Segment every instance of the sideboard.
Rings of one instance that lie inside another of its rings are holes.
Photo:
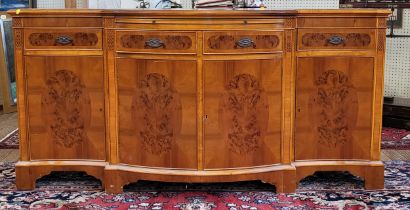
[[[121,192],[124,185],[141,180],[151,180],[171,182],[230,182],[246,180],[260,180],[275,185],[278,192],[294,192],[299,181],[317,171],[346,171],[363,178],[367,189],[384,188],[384,167],[380,159],[380,152],[386,24],[390,10],[117,10],[53,10],[26,9],[8,11],[13,17],[16,73],[17,71],[20,144],[20,159],[16,166],[17,189],[33,189],[37,179],[54,171],[83,171],[101,180],[107,192]]]

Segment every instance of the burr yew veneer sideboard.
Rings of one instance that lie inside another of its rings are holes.
[[[294,192],[299,181],[317,171],[347,171],[363,178],[367,189],[383,188],[384,179],[383,164],[380,160],[380,150],[386,17],[390,12],[386,10],[128,10],[27,10],[9,12],[13,17],[15,60],[18,83],[18,101],[20,140],[20,160],[16,165],[17,189],[33,189],[37,179],[54,171],[83,171],[101,180],[107,192],[121,192],[124,185],[141,180],[176,182],[229,182],[247,180],[261,180],[275,185],[278,192]]]

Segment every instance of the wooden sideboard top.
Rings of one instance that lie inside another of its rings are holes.
[[[68,15],[85,16],[144,16],[169,17],[182,17],[180,18],[192,17],[196,18],[203,17],[236,17],[240,18],[251,17],[278,16],[387,16],[392,12],[388,9],[314,9],[292,10],[279,10],[257,9],[220,9],[216,10],[204,9],[167,9],[155,10],[149,9],[117,10],[86,9],[23,9],[19,10],[9,10],[8,13],[13,16],[35,16],[39,15],[54,16],[64,16]]]

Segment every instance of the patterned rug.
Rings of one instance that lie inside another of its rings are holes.
[[[274,188],[267,186],[260,182],[244,182],[227,185],[218,183],[217,188],[213,188],[212,184],[201,185],[176,183],[169,184],[154,182],[138,182],[127,186],[125,193],[115,195],[102,192],[99,181],[82,173],[71,173],[65,172],[55,173],[44,177],[37,182],[37,188],[33,191],[15,191],[14,181],[14,163],[0,163],[0,209],[145,209],[150,209],[213,210],[225,209],[232,210],[299,209],[379,209],[410,209],[410,161],[385,162],[385,189],[376,191],[363,190],[363,180],[346,173],[322,172],[306,178],[300,183],[297,193],[287,194],[277,194],[273,192]]]
[[[381,144],[382,149],[386,149],[403,150],[410,149],[410,130],[399,129],[393,128],[388,128],[386,127],[382,129],[382,146]],[[16,129],[1,140],[0,141],[0,149],[18,149],[19,145],[18,136],[18,130]]]
[[[381,144],[382,149],[392,149],[397,150],[410,149],[410,130],[392,128],[384,127],[382,130],[382,146]]]
[[[19,147],[19,142],[18,129],[16,129],[2,139],[0,141],[0,149],[18,149]]]

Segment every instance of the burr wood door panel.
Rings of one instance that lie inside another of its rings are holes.
[[[145,166],[175,168],[197,168],[197,135],[196,120],[197,113],[196,60],[152,60],[125,58],[117,58],[118,90],[119,130],[119,158],[121,163]]]
[[[271,59],[235,60],[204,61],[204,111],[205,115],[204,124],[205,128],[204,132],[205,150],[205,169],[223,168],[250,167],[280,163],[281,148],[281,96],[282,57]]]
[[[27,84],[28,121],[29,127],[28,131],[31,159],[84,159],[105,160],[105,131],[104,90],[103,59],[101,56],[81,56],[64,57],[42,56],[25,56],[25,69],[27,77]]]
[[[372,135],[372,106],[374,58],[368,57],[306,57],[297,59],[296,98],[295,156],[296,160],[323,159],[369,159],[370,157]]]

